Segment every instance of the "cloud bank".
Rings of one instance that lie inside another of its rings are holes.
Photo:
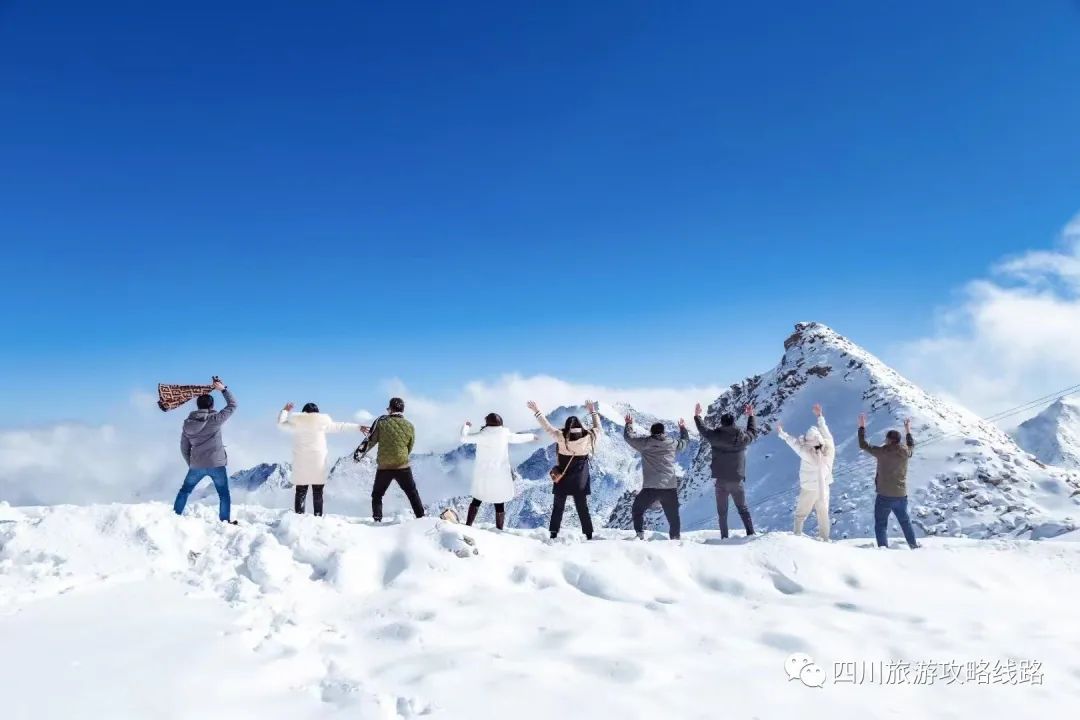
[[[114,421],[95,426],[66,423],[48,427],[0,431],[0,501],[18,505],[158,500],[171,502],[186,470],[179,452],[179,431],[186,409],[163,414],[153,407],[153,397],[132,397],[132,407],[117,409]],[[665,418],[690,417],[695,402],[711,402],[723,389],[719,387],[659,388],[615,388],[571,382],[552,377],[508,374],[493,381],[474,381],[442,398],[413,391],[398,379],[385,384],[386,395],[400,395],[407,400],[407,414],[417,427],[417,452],[444,451],[456,446],[461,423],[468,418],[478,425],[489,411],[500,412],[508,426],[524,430],[537,425],[524,403],[534,399],[546,410],[591,399],[606,402],[627,402],[639,409]],[[244,398],[240,408],[224,429],[231,473],[260,463],[288,460],[291,452],[288,438],[265,417],[245,414],[251,404]],[[358,444],[360,436],[338,434],[329,437],[331,457],[344,455]],[[358,409],[356,420],[369,422],[376,413]]]
[[[928,389],[954,398],[983,416],[1012,407],[1040,395],[1080,383],[1080,214],[1063,228],[1056,249],[1033,251],[999,263],[987,278],[975,280],[962,289],[959,306],[941,312],[935,335],[903,345],[898,365]]]
[[[484,416],[491,412],[499,413],[508,427],[519,431],[537,426],[525,403],[533,399],[546,413],[560,406],[583,405],[588,399],[609,404],[617,402],[627,403],[637,409],[666,419],[691,418],[695,402],[710,403],[727,388],[716,386],[620,388],[600,385],[576,383],[545,375],[526,376],[506,374],[492,381],[475,381],[467,383],[461,390],[444,397],[431,397],[412,390],[400,379],[385,384],[387,396],[398,395],[407,400],[406,413],[418,429],[418,450],[443,450],[456,445],[461,424],[466,420],[481,424]],[[368,420],[378,413],[369,408],[358,411],[356,417],[358,421]]]

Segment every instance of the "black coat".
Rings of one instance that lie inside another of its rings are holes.
[[[711,471],[713,479],[719,483],[732,483],[745,481],[746,473],[746,449],[757,436],[755,417],[750,416],[747,421],[747,426],[745,431],[735,426],[723,426],[713,429],[708,428],[699,417],[695,417],[695,423],[703,439],[709,443],[711,450]]]
[[[565,470],[565,474],[559,482],[553,484],[553,495],[589,495],[591,491],[591,479],[589,465],[590,457],[584,455],[574,456],[564,455],[560,453],[557,457],[557,466],[560,472]],[[569,470],[566,469],[569,463]]]

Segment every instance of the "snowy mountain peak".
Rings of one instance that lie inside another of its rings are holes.
[[[1080,471],[1080,400],[1074,396],[1060,397],[1040,414],[1026,421],[1019,426],[1015,435],[1018,444],[1033,455],[1041,462]]]
[[[1080,477],[1038,465],[999,428],[957,406],[926,393],[862,347],[819,322],[799,323],[784,343],[784,353],[777,367],[734,385],[710,405],[705,423],[715,426],[724,412],[734,414],[743,425],[743,407],[753,405],[758,420],[759,438],[749,449],[747,487],[753,513],[766,528],[783,529],[789,526],[797,488],[798,458],[777,438],[776,423],[797,434],[813,425],[812,405],[820,403],[837,442],[837,462],[832,504],[834,534],[868,535],[872,530],[874,460],[860,451],[855,440],[858,414],[867,413],[870,441],[880,443],[886,430],[901,429],[904,419],[910,418],[918,447],[908,476],[917,523],[926,534],[961,534],[980,537],[1028,532],[1051,534],[1072,526],[1080,511]],[[684,528],[712,527],[716,521],[709,465],[711,450],[703,445],[680,495],[684,509]]]

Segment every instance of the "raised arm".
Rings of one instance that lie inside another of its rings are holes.
[[[706,425],[704,420],[702,420],[700,415],[693,416],[693,423],[697,428],[700,435],[706,439],[712,437],[716,431],[712,430]]]
[[[832,446],[835,446],[835,441],[831,432],[823,415],[818,416],[817,425],[818,429],[824,440],[825,444]]]
[[[222,424],[228,420],[235,411],[237,404],[235,398],[228,388],[218,381],[214,384],[222,393],[226,401],[226,406],[214,416],[215,420],[218,424]]]
[[[835,442],[826,422],[821,405],[816,403],[813,407],[813,411],[817,418],[817,427],[822,436],[825,445],[835,447]]]
[[[285,430],[292,430],[292,424],[290,421],[290,413],[294,407],[294,403],[288,402],[279,413],[277,423],[279,428]]]
[[[596,407],[595,403],[587,402],[586,407],[590,414],[592,425],[589,431],[592,438],[593,447],[603,437],[601,419]]]
[[[907,419],[905,422],[906,448],[908,456],[909,457],[913,456],[915,446],[915,442],[912,434],[911,433],[911,420]]]
[[[757,436],[758,432],[756,423],[756,419],[754,415],[752,406],[747,405],[746,410],[747,416],[748,414],[746,428],[742,436],[742,444],[744,447],[753,443]]]
[[[476,438],[480,433],[471,433],[471,422],[466,421],[461,429],[460,438],[460,444],[476,444]]]
[[[524,444],[536,441],[538,438],[534,433],[511,433],[508,437],[509,444]]]
[[[632,435],[632,417],[627,414],[625,421],[623,435],[625,441],[633,448],[640,451],[648,438],[636,436]]]
[[[695,425],[699,433],[704,439],[708,440],[715,436],[716,431],[707,427],[704,422],[701,416],[702,408],[700,404],[696,405],[694,419]]]
[[[548,433],[553,438],[557,441],[562,437],[560,431],[553,426],[543,414],[535,402],[530,401],[526,404],[533,412],[542,429]]]
[[[679,438],[676,447],[676,452],[682,452],[687,448],[690,442],[690,436],[684,420],[680,419],[679,422]]]
[[[779,421],[777,424],[777,431],[778,437],[782,440],[794,451],[801,456],[803,450],[802,443],[800,439],[792,436],[785,431]]]
[[[858,441],[860,449],[876,457],[880,455],[882,448],[870,445],[866,439],[866,430],[865,426],[860,426],[858,432]]]

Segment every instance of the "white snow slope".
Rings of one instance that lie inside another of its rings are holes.
[[[1080,471],[1080,399],[1074,396],[1060,398],[1038,415],[1021,424],[1017,429],[1015,434],[1016,442],[1043,463],[1072,469]]]
[[[185,719],[432,718],[547,720],[554,718],[885,718],[997,718],[1066,717],[1080,697],[1080,618],[1074,610],[1080,591],[1080,543],[929,538],[922,550],[874,551],[865,540],[825,544],[783,533],[720,543],[713,532],[687,533],[682,543],[623,541],[625,531],[604,530],[599,541],[544,543],[542,530],[499,533],[427,519],[380,526],[339,515],[319,519],[255,507],[238,507],[239,528],[215,522],[213,503],[199,503],[182,519],[163,504],[8,508],[0,506],[0,713],[6,720],[165,718]],[[887,663],[894,661],[908,661],[912,672],[843,684],[843,663]],[[824,670],[824,687],[808,687],[784,674],[791,653],[806,653]],[[916,670],[922,663],[961,668],[960,679],[929,681]]]

